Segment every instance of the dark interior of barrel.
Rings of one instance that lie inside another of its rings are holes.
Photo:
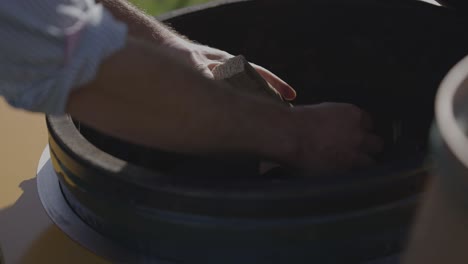
[[[166,21],[178,31],[196,41],[225,50],[233,54],[243,54],[251,61],[269,68],[293,86],[298,94],[295,105],[310,104],[328,101],[353,103],[366,110],[373,116],[376,133],[385,139],[385,151],[377,157],[377,166],[397,166],[414,158],[426,156],[429,129],[433,118],[433,104],[438,85],[451,67],[459,61],[468,51],[468,35],[464,33],[464,22],[448,10],[415,1],[321,1],[250,1],[220,6],[173,17]],[[192,157],[160,151],[132,144],[107,136],[81,125],[79,130],[95,146],[117,157],[138,165],[170,174],[172,170],[186,168],[186,175],[204,177],[192,169],[195,163],[202,171],[204,166],[215,167],[220,164],[226,175],[253,176],[247,171],[237,170],[236,160],[226,161]],[[287,176],[289,170],[283,168],[273,173],[274,177]],[[417,167],[422,165],[417,162],[411,166]]]

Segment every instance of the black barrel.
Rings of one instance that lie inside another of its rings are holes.
[[[297,104],[308,104],[326,101],[349,102],[357,105],[374,115],[377,132],[386,140],[386,150],[378,158],[378,164],[371,168],[325,178],[318,175],[297,175],[289,168],[279,168],[266,175],[253,175],[239,168],[233,176],[235,161],[229,166],[218,166],[226,161],[204,159],[200,163],[198,157],[182,156],[128,143],[102,134],[67,116],[47,116],[51,157],[65,196],[76,213],[97,231],[143,254],[177,263],[360,263],[376,261],[399,253],[404,246],[406,237],[430,164],[426,156],[429,127],[433,118],[433,102],[439,83],[451,67],[468,52],[467,22],[450,10],[417,1],[356,0],[292,1],[254,1],[230,0],[180,10],[164,15],[162,19],[183,34],[196,41],[246,56],[249,60],[267,67],[290,83],[298,92]],[[203,174],[216,166],[216,176]]]
[[[464,0],[436,0],[436,1],[445,6],[447,6],[453,9],[453,10],[457,10],[459,12],[468,12],[468,2]]]

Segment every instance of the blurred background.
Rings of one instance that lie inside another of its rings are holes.
[[[147,13],[154,16],[171,10],[180,8],[192,5],[208,2],[213,0],[128,0]]]

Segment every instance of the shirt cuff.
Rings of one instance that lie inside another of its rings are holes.
[[[36,112],[43,112],[47,114],[64,114],[68,98],[72,90],[93,80],[96,76],[102,61],[125,46],[127,37],[127,26],[123,23],[116,20],[108,10],[104,9],[102,5],[94,5],[87,15],[84,21],[83,26],[74,31],[66,33],[63,37],[64,53],[63,64],[51,78],[45,80],[35,88],[27,91],[15,102],[10,102],[13,106]]]

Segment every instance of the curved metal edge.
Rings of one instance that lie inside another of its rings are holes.
[[[112,156],[102,151],[93,145],[79,133],[70,116],[47,116],[47,125],[49,129],[49,134],[59,145],[60,150],[72,157],[77,161],[86,167],[92,167],[96,169],[101,173],[109,175],[113,174],[122,181],[142,187],[151,189],[157,192],[169,192],[185,196],[188,194],[198,197],[203,197],[207,198],[212,197],[215,191],[214,186],[209,190],[192,186],[187,182],[188,185],[180,186],[176,186],[167,181],[159,182],[163,178],[167,178],[157,172],[153,172],[141,167],[132,164]],[[392,179],[409,177],[406,173],[397,177],[386,177],[386,179],[378,179],[370,177],[363,178],[358,182],[346,182],[341,186],[326,184],[314,183],[321,188],[314,191],[313,189],[299,187],[305,185],[295,182],[273,181],[262,179],[255,181],[251,179],[245,184],[239,181],[235,183],[228,181],[223,181],[224,185],[228,185],[232,188],[228,193],[225,188],[221,188],[221,192],[216,192],[216,195],[230,199],[238,199],[243,200],[251,196],[250,198],[261,197],[265,198],[266,193],[275,193],[272,198],[296,198],[302,196],[312,196],[325,193],[330,193],[340,191],[344,191],[345,187],[350,190],[366,184],[375,186],[380,185],[386,185]],[[296,186],[297,191],[292,194],[283,188],[289,189]],[[163,189],[157,187],[152,184],[146,184],[145,183],[153,183],[160,182]],[[257,192],[251,193],[252,186],[257,186]],[[396,172],[392,170],[388,175],[395,176]],[[280,184],[283,191],[276,189]],[[247,194],[242,189],[250,190]]]
[[[83,137],[73,123],[72,119],[69,115],[51,116],[46,116],[46,121],[50,137],[51,136],[59,143],[66,147],[67,152],[72,153],[84,162],[88,163],[90,166],[97,167],[108,173],[117,173],[127,166],[132,166],[125,161],[117,158],[100,150]]]
[[[176,264],[165,260],[156,259],[153,257],[146,257],[128,249],[105,237],[94,230],[81,220],[70,207],[62,194],[58,179],[52,166],[50,160],[50,154],[47,146],[41,156],[37,172],[37,186],[40,199],[44,208],[51,219],[67,236],[81,246],[97,255],[102,257],[114,263],[142,263],[165,264]],[[396,264],[398,260],[398,255],[381,259],[365,262],[365,264]]]
[[[146,183],[153,181],[162,175],[157,172],[152,172],[142,167],[136,166],[126,161],[113,156],[99,149],[88,141],[79,131],[75,126],[72,119],[69,115],[61,115],[59,116],[47,115],[46,120],[49,136],[58,144],[58,148],[66,154],[71,157],[83,166],[89,168],[93,168],[103,174],[116,176],[120,181],[137,186],[147,188],[155,187]],[[153,188],[152,191],[162,191]],[[176,191],[174,188],[172,191]]]
[[[154,259],[150,259],[126,248],[98,233],[81,220],[70,207],[64,197],[57,177],[51,163],[49,150],[47,145],[41,156],[37,170],[37,189],[42,205],[52,221],[68,236],[74,241],[83,247],[97,255],[116,263],[145,263],[168,264],[174,264],[166,261]]]

